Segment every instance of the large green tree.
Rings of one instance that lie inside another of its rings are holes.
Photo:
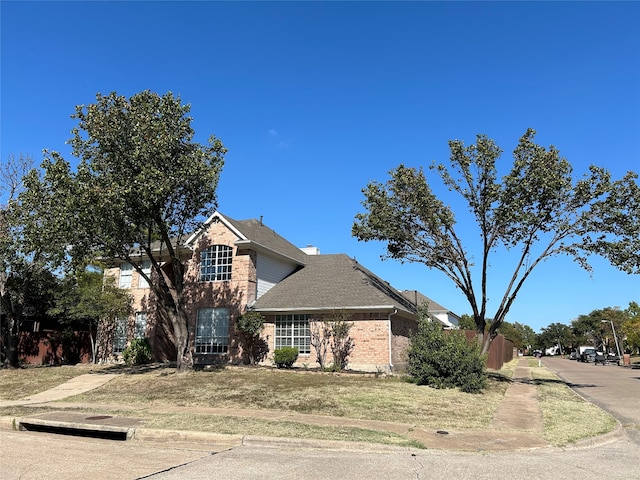
[[[637,302],[631,301],[629,306],[625,311],[627,318],[623,323],[621,329],[622,333],[621,337],[624,338],[624,344],[628,353],[635,353],[640,352],[640,306]]]
[[[558,322],[549,324],[547,327],[542,328],[540,333],[537,338],[537,346],[544,350],[551,347],[560,346],[564,354],[571,347],[576,347],[576,337],[573,329],[569,326]]]
[[[519,350],[523,350],[529,348],[535,344],[536,339],[536,335],[532,328],[527,325],[524,325],[517,322],[513,323],[503,321],[498,333],[502,334],[505,338],[512,341],[515,347]]]
[[[627,312],[617,307],[604,307],[606,308],[594,310],[588,314],[580,315],[572,321],[572,327],[577,338],[583,343],[587,344],[592,343],[598,349],[604,347],[614,352],[619,348],[621,352],[624,350],[624,342],[621,333],[623,325],[629,318]]]
[[[472,309],[477,334],[483,343],[483,353],[487,351],[523,285],[536,266],[546,259],[562,254],[568,255],[589,271],[588,256],[598,253],[620,269],[631,274],[640,273],[640,189],[636,182],[637,174],[629,172],[621,179],[612,181],[609,171],[592,165],[584,177],[574,180],[570,163],[552,146],[547,149],[534,143],[535,131],[529,129],[521,138],[513,153],[513,167],[501,178],[496,163],[503,153],[494,141],[482,135],[477,136],[476,143],[469,146],[458,140],[450,141],[450,167],[440,164],[431,165],[430,171],[437,174],[449,190],[460,195],[468,207],[479,233],[466,239],[460,237],[453,209],[434,193],[424,170],[400,165],[389,173],[391,177],[386,183],[372,182],[363,190],[365,212],[357,214],[352,229],[353,235],[361,241],[381,241],[386,243],[386,257],[404,262],[418,262],[442,272],[463,292]],[[514,266],[490,326],[486,332],[489,274],[491,257],[499,248],[515,252]],[[464,241],[471,241],[472,249],[468,250]]]
[[[24,320],[30,317],[36,317],[45,313],[50,291],[57,284],[53,273],[61,267],[67,257],[59,228],[51,228],[45,217],[55,219],[56,207],[49,205],[47,199],[26,188],[25,178],[33,163],[32,157],[10,155],[0,168],[0,264],[0,307],[2,323],[4,367],[19,368],[18,348],[20,331]]]
[[[98,255],[104,258],[129,263],[150,285],[160,314],[170,323],[177,352],[177,369],[182,372],[192,368],[192,337],[185,307],[187,301],[184,288],[186,260],[190,254],[184,246],[186,239],[216,206],[216,190],[226,151],[220,140],[212,135],[206,145],[195,142],[189,105],[185,105],[170,93],[159,95],[147,90],[127,98],[117,94],[97,95],[95,104],[77,106],[73,116],[78,122],[70,142],[74,154],[80,161],[76,171],[57,152],[45,152],[44,175],[31,177],[31,187],[59,197],[66,207],[65,217],[73,237],[70,242],[73,257],[79,260]],[[151,261],[151,275],[142,267],[145,260]]]

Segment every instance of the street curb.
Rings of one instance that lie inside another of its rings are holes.
[[[612,431],[600,435],[579,440],[573,444],[569,444],[559,447],[566,450],[571,450],[586,449],[605,445],[626,437],[627,435],[623,425],[616,419],[616,428]]]
[[[221,434],[217,433],[175,430],[167,430],[142,427],[133,427],[128,429],[127,440],[139,442],[174,443],[187,444],[208,445],[220,447],[249,446],[256,447],[302,449],[312,449],[367,452],[374,453],[422,451],[422,449],[401,446],[333,440],[284,438],[235,434]],[[33,423],[33,419],[28,417],[20,417],[0,416],[0,429],[19,431],[22,422]],[[55,427],[66,426],[70,428],[74,428],[110,431],[112,428],[92,425],[91,427],[73,423],[41,420],[37,424]]]
[[[17,430],[16,423],[16,417],[4,416],[0,416],[0,429],[11,430]]]
[[[355,451],[368,453],[403,452],[414,453],[435,449],[431,448],[420,449],[415,447],[334,440],[285,438],[236,434],[225,434],[180,430],[169,430],[140,427],[130,427],[126,437],[127,441],[155,443],[205,445],[220,448],[231,448],[239,446],[270,448],[276,449],[280,448],[314,450]],[[619,422],[615,430],[595,437],[580,440],[573,444],[558,446],[537,447],[531,450],[550,449],[574,450],[591,448],[607,444],[627,436],[624,428]],[[19,431],[21,422],[33,423],[31,418],[25,417],[0,416],[0,429]],[[71,428],[83,428],[91,430],[112,430],[100,427],[53,421],[40,421],[39,424],[56,427],[65,426]],[[438,448],[434,450],[449,451],[445,449]]]
[[[595,406],[608,415],[616,421],[616,428],[610,432],[593,437],[582,439],[572,444],[565,445],[559,448],[568,449],[582,449],[595,447],[607,444],[628,436],[621,422],[610,413],[605,410],[598,404],[588,398],[580,392],[573,388],[568,387],[572,393],[582,400]],[[567,381],[561,374],[553,372],[557,377],[568,385]]]
[[[355,451],[369,453],[424,451],[426,450],[413,447],[390,445],[361,442],[354,442],[334,440],[310,439],[301,439],[257,436],[245,435],[242,439],[242,446],[247,446],[273,448],[304,449],[314,449],[344,451]]]
[[[238,434],[222,434],[206,432],[202,432],[178,430],[167,430],[139,427],[133,429],[132,440],[142,442],[160,442],[167,443],[172,442],[203,444],[231,444],[242,445],[243,436]]]

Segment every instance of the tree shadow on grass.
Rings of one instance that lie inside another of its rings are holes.
[[[495,372],[487,372],[487,375],[488,379],[495,381],[499,383],[514,383],[514,379],[502,374]]]
[[[578,383],[574,383],[568,382],[558,379],[534,379],[530,382],[535,385],[564,385],[568,387],[573,389],[580,388],[590,388],[601,387],[601,385],[594,384]]]
[[[541,379],[519,378],[513,378],[494,372],[490,372],[487,374],[488,378],[499,383],[506,383],[510,384],[521,383],[529,384],[537,386],[540,385],[564,385],[572,389],[601,387],[600,385],[592,384],[579,384],[568,382],[558,379]]]
[[[94,374],[124,374],[128,375],[155,372],[167,374],[174,373],[176,368],[176,362],[157,362],[154,363],[139,365],[114,364],[106,366],[98,370],[91,372]]]

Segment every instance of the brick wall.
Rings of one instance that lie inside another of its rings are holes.
[[[353,323],[350,334],[354,341],[354,349],[348,360],[348,369],[374,372],[380,370],[389,371],[389,331],[388,312],[370,312],[351,315],[348,320]],[[392,340],[391,344],[394,364],[399,363],[401,368],[405,358],[405,353],[410,337],[416,322],[410,320],[392,316]],[[271,366],[275,340],[275,329],[274,316],[267,316],[262,336],[269,346],[269,356],[262,364]],[[318,367],[316,352],[312,345],[309,355],[300,354],[296,366],[314,368]],[[325,318],[329,318],[331,314],[317,314],[312,316],[313,320],[318,322]],[[332,362],[332,356],[329,348],[326,361],[329,366]]]

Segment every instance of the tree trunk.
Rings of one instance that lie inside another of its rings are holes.
[[[5,361],[4,368],[19,368],[18,345],[19,347],[19,321],[9,314],[8,313],[7,318],[8,329],[7,330],[7,346],[5,356]]]
[[[193,354],[189,339],[188,317],[184,309],[181,309],[176,312],[171,312],[171,323],[172,323],[175,340],[176,351],[177,373],[184,373],[192,369],[193,365]]]
[[[95,339],[94,338],[93,333],[90,329],[89,336],[90,334],[91,352],[91,362],[92,364],[96,364],[96,353],[97,347],[96,349],[97,342],[96,344],[97,340]]]
[[[192,369],[193,365],[193,357],[191,349],[189,347],[187,339],[180,338],[177,342],[177,373],[185,373]]]
[[[479,333],[479,339],[481,343],[482,347],[481,351],[481,355],[485,355],[489,353],[490,348],[492,341],[494,337],[488,332],[486,334],[480,335]]]

